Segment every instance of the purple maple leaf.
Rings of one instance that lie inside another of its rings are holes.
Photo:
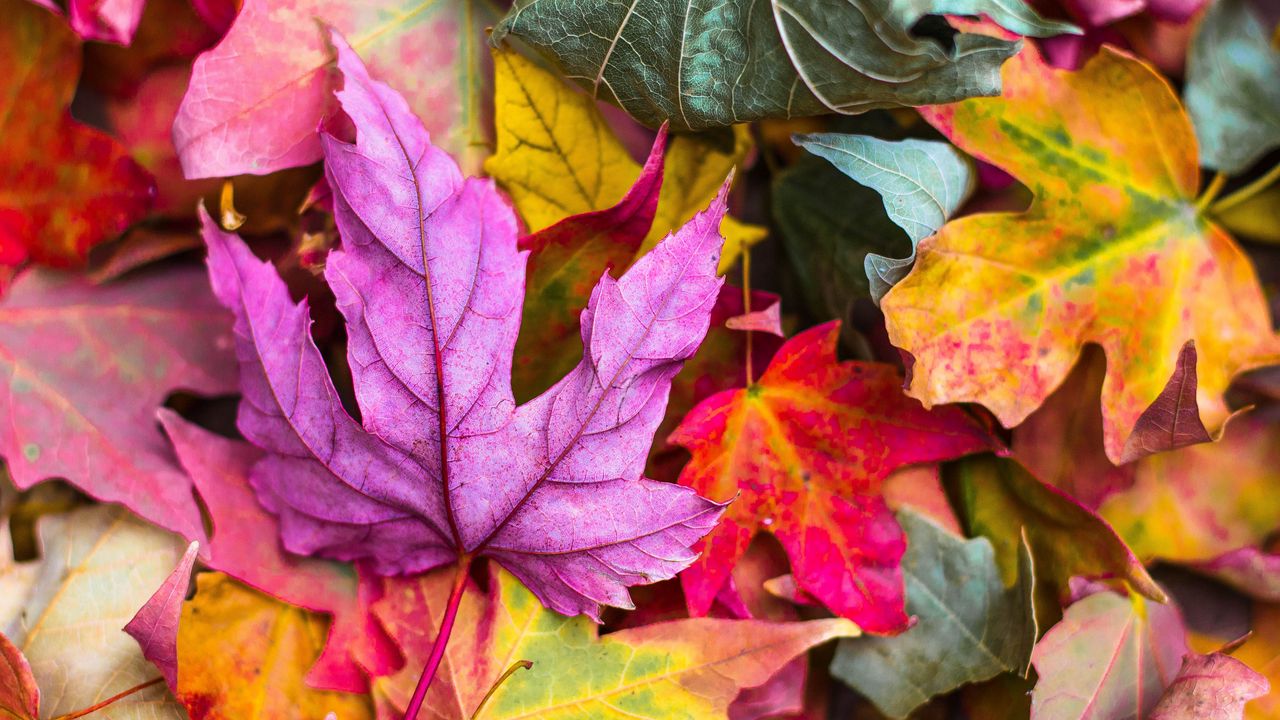
[[[450,156],[430,144],[427,132],[398,93],[369,77],[363,63],[336,33],[337,64],[346,82],[337,97],[358,131],[356,144],[321,137],[343,248],[330,254],[324,273],[348,326],[348,359],[364,426],[346,414],[310,334],[307,305],[293,303],[273,267],[255,258],[241,240],[203,217],[214,293],[233,312],[243,394],[237,423],[245,436],[268,453],[254,468],[250,480],[265,507],[280,516],[283,543],[291,552],[349,560],[368,559],[381,574],[422,572],[467,557],[496,557],[554,611],[599,617],[600,604],[631,607],[626,586],[670,578],[696,557],[689,547],[712,528],[723,508],[686,488],[643,478],[645,457],[664,412],[672,378],[701,343],[722,281],[716,276],[727,185],[713,203],[617,279],[602,277],[582,315],[583,360],[543,395],[517,408],[511,391],[512,354],[519,330],[527,253],[518,252],[516,216],[488,179],[464,178]]]

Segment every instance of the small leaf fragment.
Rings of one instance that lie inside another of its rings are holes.
[[[188,588],[199,544],[193,540],[172,571],[123,629],[137,641],[145,657],[160,670],[170,690],[176,691],[178,666],[177,643],[181,606]]]
[[[13,720],[39,720],[39,690],[28,663],[20,650],[11,643],[7,637],[0,633],[0,712]]]

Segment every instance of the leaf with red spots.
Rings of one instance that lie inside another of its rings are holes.
[[[4,20],[0,25],[0,67],[5,68],[6,88],[0,96],[0,190],[0,266],[15,266],[26,260],[61,267],[83,265],[90,247],[117,234],[147,212],[153,191],[152,180],[116,140],[71,118],[68,109],[80,73],[81,59],[80,42],[61,19],[25,0],[0,0]]]
[[[829,323],[794,336],[783,345],[759,380],[747,388],[724,391],[705,400],[687,416],[670,440],[689,449],[693,456],[679,481],[716,500],[732,501],[719,526],[697,545],[702,556],[681,576],[692,614],[704,615],[756,532],[774,533],[790,556],[797,586],[871,633],[895,632],[907,626],[900,561],[906,546],[903,534],[881,495],[883,480],[899,466],[950,458],[990,448],[994,441],[981,427],[957,407],[928,411],[901,393],[901,376],[889,365],[834,360],[839,323]]]
[[[926,404],[974,401],[984,404],[1008,427],[1021,423],[1064,381],[1086,342],[1100,344],[1108,360],[1101,396],[1103,437],[1107,457],[1117,463],[1215,437],[1230,412],[1222,395],[1236,373],[1280,360],[1280,341],[1272,331],[1267,305],[1251,262],[1229,236],[1202,214],[1194,199],[1199,183],[1196,141],[1189,118],[1168,83],[1145,63],[1106,47],[1077,73],[1051,69],[1030,44],[1003,66],[1004,95],[924,109],[925,118],[962,149],[1013,174],[1036,196],[1027,212],[978,213],[952,221],[922,243],[913,272],[886,295],[882,304],[892,343],[915,357],[909,393]]]

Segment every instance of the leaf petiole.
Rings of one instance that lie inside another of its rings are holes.
[[[1211,205],[1221,191],[1227,180],[1227,176],[1222,173],[1215,173],[1212,179],[1202,195],[1198,198],[1195,204],[1197,211],[1202,212]]]
[[[75,720],[95,712],[108,706],[128,696],[164,681],[164,677],[156,677],[119,693],[89,707],[53,718],[53,720]]]
[[[426,693],[442,660],[459,610],[462,597],[465,590],[471,561],[471,554],[466,554],[459,557],[454,584],[436,637],[433,643],[431,652],[404,715],[404,720],[416,720],[418,712],[425,699]]]
[[[1280,164],[1277,165],[1253,181],[1214,203],[1210,207],[1210,212],[1220,213],[1245,202],[1265,190],[1280,179]]]
[[[521,660],[512,664],[494,683],[490,688],[477,706],[471,717],[471,720],[477,720],[485,706],[492,696],[507,679],[517,671],[521,669],[532,669],[534,662],[527,660]]]

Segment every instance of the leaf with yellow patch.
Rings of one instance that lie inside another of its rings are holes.
[[[591,98],[571,88],[558,76],[511,50],[494,50],[496,153],[485,162],[485,170],[507,191],[530,231],[537,232],[567,217],[608,208],[620,200],[642,170],[614,134]],[[668,233],[686,222],[715,196],[726,175],[745,158],[752,145],[744,125],[734,131],[732,149],[722,148],[704,136],[683,136],[673,140],[665,162],[665,177],[654,222],[640,251],[649,249]],[[763,239],[766,230],[725,217],[720,230],[726,239],[720,266],[722,272],[734,263],[742,248]]]
[[[827,640],[858,635],[856,626],[843,618],[786,623],[752,620],[692,619],[671,621],[618,631],[600,638],[595,624],[585,617],[567,618],[547,610],[511,574],[492,565],[492,589],[487,601],[471,591],[464,594],[457,627],[420,717],[461,720],[472,716],[486,692],[513,663],[522,660],[533,662],[532,668],[516,672],[499,687],[478,716],[484,720],[592,718],[596,720],[664,719],[719,720],[727,718],[727,708],[741,689],[761,685],[797,655]],[[427,619],[441,615],[452,579],[452,570],[442,570],[419,578],[388,580],[386,596],[374,609],[408,656],[406,671],[374,682],[380,718],[399,718],[416,683],[419,668],[432,645]]]
[[[954,220],[921,244],[917,266],[883,301],[891,341],[916,359],[909,392],[927,405],[975,400],[990,408],[1007,427],[1019,424],[1064,380],[1086,342],[1101,344],[1109,364],[1101,398],[1106,453],[1113,462],[1126,462],[1153,452],[1211,439],[1229,415],[1222,395],[1235,373],[1280,359],[1280,342],[1271,330],[1268,308],[1249,260],[1226,233],[1200,214],[1195,202],[1199,171],[1192,125],[1169,84],[1143,62],[1106,47],[1077,73],[1051,69],[1030,45],[1003,66],[1004,95],[926,109],[923,115],[960,148],[1011,173],[1031,189],[1036,199],[1025,213],[981,213]]]
[[[1194,446],[1145,458],[1135,466],[1136,481],[1132,487],[1107,499],[1098,511],[1127,542],[1140,558],[1190,562],[1205,561],[1242,547],[1260,545],[1280,524],[1280,500],[1275,493],[1275,472],[1280,466],[1280,427],[1257,413],[1235,419],[1229,424],[1220,443]]]
[[[192,720],[237,720],[254,717],[320,718],[332,710],[343,720],[358,720],[372,716],[366,696],[311,689],[302,678],[321,652],[327,631],[327,622],[319,615],[279,602],[220,573],[203,573],[196,578],[197,594],[183,605],[178,638],[178,697],[187,708]]]

